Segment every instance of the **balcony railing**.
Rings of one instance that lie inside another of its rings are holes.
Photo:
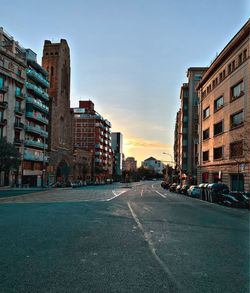
[[[19,138],[14,138],[14,144],[19,145],[21,145],[23,142],[23,140]]]
[[[7,123],[7,119],[2,119],[1,121],[0,119],[0,124],[1,126],[5,126]]]
[[[19,122],[15,122],[14,125],[15,128],[19,129],[23,129],[24,127],[23,123]]]
[[[32,146],[36,147],[43,148],[47,149],[48,147],[48,145],[38,141],[29,140],[25,140],[25,145]]]
[[[26,128],[26,130],[33,133],[37,133],[40,134],[45,137],[48,137],[48,133],[49,132],[45,131],[39,127],[31,126],[32,125],[27,125]]]
[[[20,107],[15,107],[14,112],[19,115],[23,115],[24,113],[24,109],[23,109]]]
[[[26,101],[29,103],[31,103],[37,108],[40,110],[44,111],[46,113],[50,112],[49,111],[49,107],[48,107],[41,102],[31,97],[27,97]]]
[[[48,101],[49,101],[49,95],[44,91],[40,88],[33,84],[28,82],[26,82],[26,84],[27,88],[31,90],[36,94]]]
[[[41,83],[39,84],[41,84],[47,88],[49,88],[49,83],[46,79],[45,80],[41,74],[39,74],[33,70],[31,69],[27,69],[27,75],[28,75],[34,79],[35,80],[39,82]]]
[[[1,88],[0,86],[0,92],[6,93],[7,92],[9,88],[7,87],[2,86]]]
[[[23,99],[25,98],[25,95],[24,94],[20,92],[16,92],[16,95],[15,93],[16,98]]]
[[[46,124],[48,124],[48,119],[47,119],[43,117],[42,116],[41,114],[37,114],[36,112],[36,114],[32,112],[26,112],[26,117],[35,119],[36,120],[37,120]]]
[[[9,108],[8,107],[8,102],[2,101],[4,102],[0,102],[0,108],[5,109]]]
[[[48,159],[48,157],[46,156],[44,156],[43,152],[33,151],[28,150],[24,150],[24,158],[25,160],[38,161],[44,161],[42,160],[47,161]]]

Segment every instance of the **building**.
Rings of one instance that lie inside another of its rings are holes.
[[[93,182],[97,181],[98,182],[104,181],[112,178],[112,168],[113,152],[111,146],[111,137],[110,132],[111,124],[108,120],[103,118],[100,114],[95,111],[93,102],[89,100],[90,101],[79,101],[79,108],[73,108],[74,118],[74,145],[76,145],[81,149],[86,151],[90,153],[92,157],[91,170],[91,181]]]
[[[178,121],[176,121],[175,136],[176,147],[175,148],[175,155],[177,166],[179,172],[179,176],[185,179],[187,184],[195,184],[196,182],[198,158],[198,152],[197,148],[198,142],[198,95],[195,89],[199,81],[204,73],[208,69],[205,67],[190,67],[187,71],[188,82],[183,84],[181,88],[180,96],[181,104],[178,116],[177,117]]]
[[[14,143],[21,155],[22,162],[20,168],[9,175],[5,174],[4,183],[1,179],[1,184],[5,185],[26,186],[42,186],[43,182],[46,160],[47,162],[48,136],[49,97],[47,90],[49,87],[48,77],[49,75],[37,62],[36,54],[30,49],[25,49],[0,27],[0,122],[0,136],[5,137],[8,142]]]
[[[49,40],[45,40],[44,44],[42,62],[43,68],[45,68],[50,75],[50,88],[47,90],[51,98],[49,108],[50,106],[49,127],[49,142],[48,142],[50,154],[49,166],[51,166],[48,171],[49,175],[49,181],[54,182],[59,180],[76,181],[82,179],[86,176],[83,175],[82,168],[86,161],[91,160],[88,152],[78,152],[78,156],[73,156],[73,151],[75,147],[73,144],[73,114],[70,108],[70,76],[71,72],[70,63],[70,50],[66,40],[62,39],[61,38],[60,43],[53,43]]]
[[[134,157],[129,157],[125,159],[124,170],[129,171],[136,171],[137,169],[137,162]]]
[[[112,132],[111,135],[111,143],[114,155],[113,164],[113,177],[122,175],[122,163],[123,145],[123,135],[119,132]]]
[[[156,173],[161,174],[163,173],[163,168],[164,170],[165,166],[161,161],[156,159],[152,157],[149,157],[149,158],[143,161],[142,163],[142,167],[147,168],[151,170],[154,170]]]
[[[229,186],[230,190],[250,190],[250,101],[249,90],[250,86],[249,79],[249,39],[250,21],[247,22],[225,47],[216,58],[201,79],[196,89],[199,93],[199,150],[198,183],[205,182],[216,182],[221,181]]]

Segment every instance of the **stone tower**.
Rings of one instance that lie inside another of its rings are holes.
[[[42,62],[42,67],[50,73],[50,88],[47,90],[51,98],[49,132],[49,149],[52,151],[72,150],[73,145],[72,117],[70,106],[70,74],[71,70],[70,65],[70,50],[66,40],[62,39],[61,38],[60,43],[53,43],[49,40],[45,40],[44,44]]]

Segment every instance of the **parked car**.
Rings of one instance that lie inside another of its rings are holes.
[[[174,183],[170,185],[169,190],[173,192],[175,192],[176,191],[177,183]]]
[[[224,193],[220,194],[218,201],[218,203],[224,204],[224,205],[232,207],[244,208],[245,206],[244,202],[240,201],[234,196],[231,194],[222,194]]]
[[[175,192],[180,193],[181,193],[181,191],[182,185],[177,185],[175,191]]]
[[[193,197],[199,197],[200,195],[200,190],[198,186],[196,185],[192,185],[192,187],[191,185],[187,191],[187,195]]]
[[[188,191],[189,187],[188,185],[183,185],[180,190],[180,193],[185,194],[187,194],[187,189]]]
[[[161,182],[161,187],[165,189],[169,189],[170,186],[169,183],[168,183],[164,181]]]
[[[233,196],[239,201],[240,201],[245,208],[249,208],[249,205],[250,201],[248,196],[247,195],[246,196],[244,192],[232,192],[229,194]]]

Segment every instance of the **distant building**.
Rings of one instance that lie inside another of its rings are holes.
[[[129,171],[136,171],[137,169],[137,162],[134,157],[129,157],[125,159],[125,163],[124,170]]]
[[[186,178],[188,184],[196,184],[198,153],[197,147],[198,141],[198,95],[195,89],[199,81],[204,73],[207,69],[206,67],[190,67],[187,72],[188,83],[183,83],[180,94],[181,106],[176,118],[175,139],[175,161],[177,165],[177,169],[179,172],[179,176]]]
[[[92,161],[91,168],[92,172],[91,177],[91,181],[101,181],[112,178],[112,164],[113,154],[111,146],[111,137],[110,132],[111,124],[108,120],[103,118],[100,114],[95,111],[94,107],[94,103],[91,101],[79,101],[79,108],[73,108],[74,118],[74,145],[76,145],[81,149],[89,152],[92,156]]]
[[[142,163],[142,167],[149,168],[147,169],[153,170],[157,173],[162,174],[162,172],[165,167],[165,166],[161,161],[156,159],[152,157],[149,157],[149,158],[143,161]]]
[[[14,144],[21,154],[22,163],[18,170],[11,170],[11,174],[0,174],[0,185],[4,185],[38,187],[42,186],[47,159],[48,143],[49,103],[50,99],[47,91],[49,87],[48,77],[49,73],[42,68],[37,62],[37,55],[30,49],[25,49],[0,27],[0,137],[4,137],[10,143]]]
[[[123,135],[119,132],[111,132],[111,143],[114,155],[113,168],[113,176],[122,174],[122,163],[123,145]]]
[[[210,66],[200,81],[196,89],[199,93],[199,143],[198,147],[199,155],[198,178],[198,183],[205,182],[211,183],[220,181],[229,185],[230,190],[250,190],[250,121],[249,64],[249,41],[250,21],[247,22],[225,47]]]

